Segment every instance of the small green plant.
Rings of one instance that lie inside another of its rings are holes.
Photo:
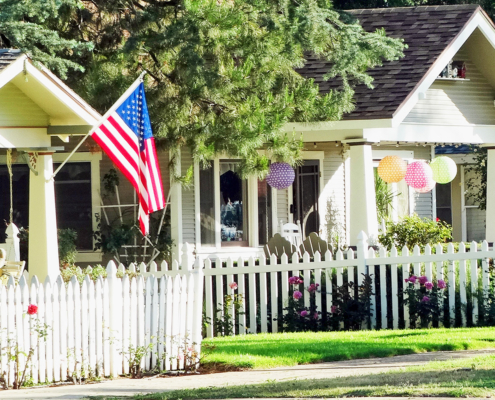
[[[401,221],[395,223],[390,221],[386,223],[386,233],[379,235],[379,243],[390,250],[394,244],[400,250],[406,244],[411,251],[416,244],[422,249],[428,244],[432,245],[444,242],[452,238],[452,227],[444,222],[439,220],[435,221],[427,218],[421,218],[416,214],[404,217]]]
[[[410,324],[411,328],[418,328],[418,321],[421,328],[428,328],[433,321],[439,321],[442,311],[443,302],[446,297],[445,294],[446,283],[440,279],[436,282],[429,282],[426,276],[417,277],[413,275],[405,279],[405,287],[403,291],[404,295],[404,304],[408,306],[410,319]]]
[[[229,284],[229,286],[233,293],[224,296],[223,308],[220,304],[213,322],[215,331],[220,336],[229,336],[235,333],[235,322],[232,316],[232,308],[233,308],[236,316],[245,314],[242,307],[244,300],[242,295],[234,293],[237,288],[237,283],[233,282]]]
[[[381,179],[378,174],[377,170],[374,171],[375,179],[375,195],[376,199],[377,215],[380,222],[384,219],[387,220],[389,213],[392,208],[393,201],[395,197],[401,195],[393,192],[389,187],[386,182]]]
[[[21,389],[25,384],[27,379],[29,378],[27,374],[33,356],[35,351],[35,347],[30,347],[27,351],[20,349],[16,338],[8,336],[6,341],[0,349],[2,353],[6,354],[7,358],[10,362],[8,364],[10,368],[14,368],[14,379],[12,383],[13,389]],[[33,323],[30,326],[30,333],[32,334],[36,333],[39,339],[46,341],[48,334],[49,325],[41,323],[38,318],[33,316],[37,314],[38,308],[35,304],[30,304],[27,309],[27,312],[22,316],[26,318],[27,314]],[[0,375],[0,383],[4,389],[9,389],[6,372],[2,375]],[[20,363],[21,356],[24,359],[24,368],[21,370]]]
[[[151,352],[154,345],[152,340],[148,345],[136,346],[130,343],[126,351],[122,351],[120,354],[124,355],[128,359],[129,365],[129,370],[132,379],[140,379],[143,377],[141,364],[144,357],[148,356]],[[154,339],[154,337],[151,338]]]

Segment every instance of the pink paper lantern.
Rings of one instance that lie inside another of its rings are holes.
[[[434,181],[433,179],[429,181],[426,186],[420,189],[413,189],[418,193],[427,193],[431,191],[435,186],[436,185],[436,181]]]
[[[284,189],[290,186],[293,182],[295,178],[295,172],[293,168],[287,163],[283,163],[275,162],[270,165],[269,172],[266,178],[266,182],[272,187],[278,190]]]
[[[405,180],[408,185],[415,189],[422,189],[427,187],[433,180],[433,172],[430,166],[426,162],[422,161],[416,161],[408,165],[407,170],[405,177]]]

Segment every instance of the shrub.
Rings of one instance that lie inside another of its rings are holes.
[[[391,222],[386,222],[386,233],[379,235],[379,243],[390,250],[394,244],[399,249],[406,245],[411,249],[417,244],[423,250],[427,243],[431,245],[444,242],[452,238],[452,227],[449,225],[439,220],[435,221],[427,218],[421,218],[415,214],[414,215],[405,217],[397,223]]]
[[[61,267],[75,264],[76,261],[77,251],[76,243],[77,239],[77,232],[72,229],[69,228],[65,229],[58,229],[58,239],[59,259]]]

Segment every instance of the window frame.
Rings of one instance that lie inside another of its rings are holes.
[[[89,162],[91,171],[91,203],[92,225],[92,230],[95,231],[98,229],[98,223],[96,217],[97,210],[100,211],[100,162],[102,159],[102,153],[100,152],[94,154],[87,152],[81,152],[79,153],[74,153],[67,163],[76,162]],[[77,251],[76,262],[89,262],[93,263],[102,261],[102,251],[87,250]],[[70,153],[54,153],[52,157],[53,159],[53,163],[60,163],[67,159]],[[94,249],[95,242],[94,237],[92,240]]]

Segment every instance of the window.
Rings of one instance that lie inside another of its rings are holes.
[[[446,224],[452,225],[452,199],[451,193],[452,189],[451,187],[451,183],[446,184],[440,184],[436,185],[436,210],[437,218],[442,221],[448,223]]]
[[[215,204],[214,181],[214,167],[212,166],[207,169],[200,169],[200,180],[199,184],[200,188],[200,230],[201,244],[208,246],[215,246]]]
[[[27,165],[17,164],[12,164],[13,182],[13,221],[15,225],[20,228],[22,227],[27,228],[29,223],[29,169]],[[7,167],[6,165],[0,165],[0,172],[0,240],[2,243],[5,239],[6,222],[8,224],[10,217],[10,179]]]
[[[91,181],[91,162],[72,162],[64,165],[55,178],[55,193],[58,229],[63,229],[70,228],[76,231],[78,235],[77,242],[77,246],[78,250],[93,250],[92,229],[92,204]],[[54,169],[58,168],[59,164],[55,164]]]

